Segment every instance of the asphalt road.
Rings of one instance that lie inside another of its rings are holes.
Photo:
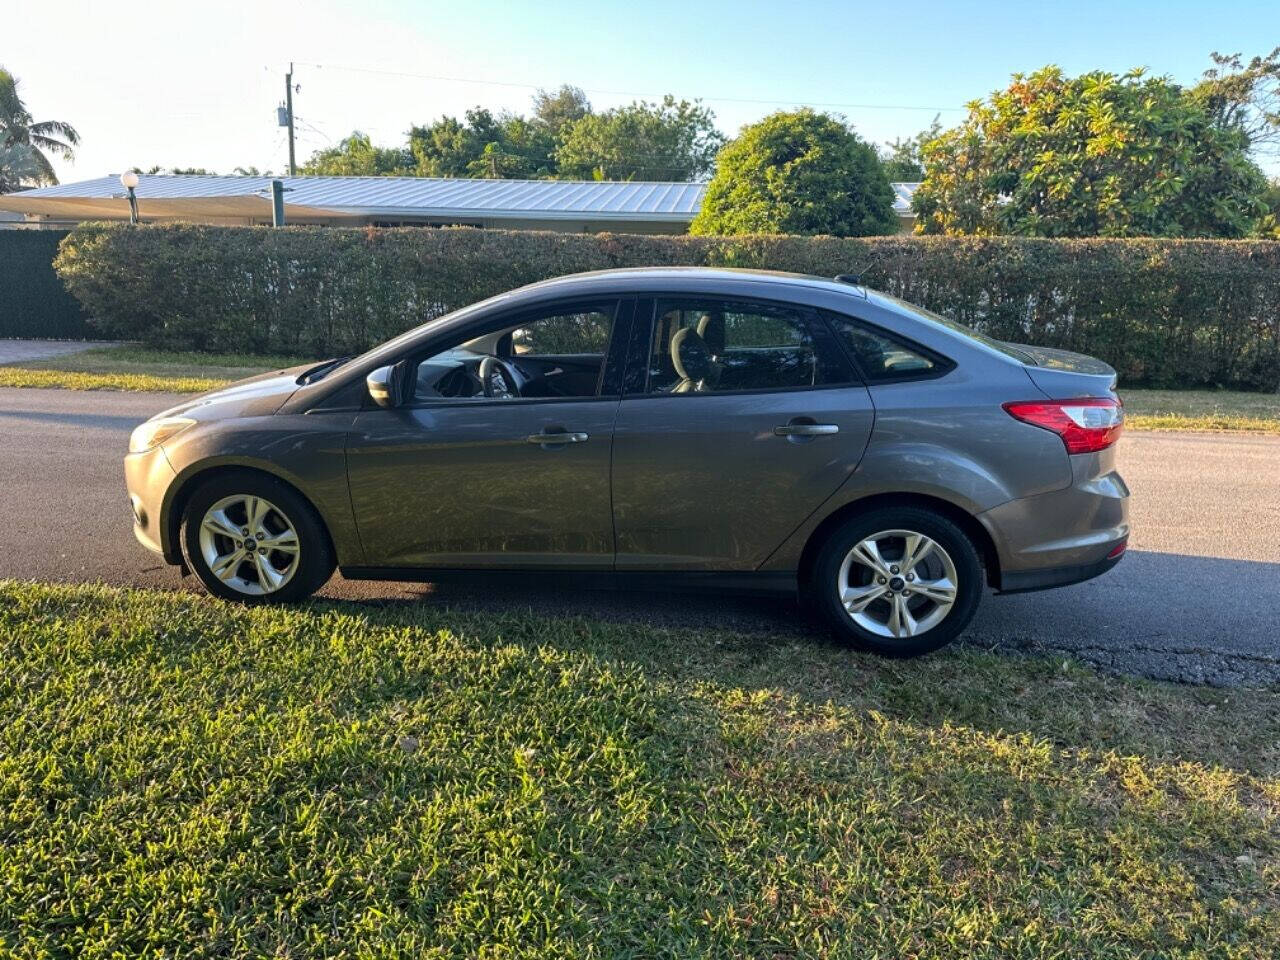
[[[80,341],[17,339],[0,339],[0,364],[18,364],[33,360],[38,360],[84,352],[88,350],[119,345],[116,341]]]
[[[964,641],[985,648],[1041,653],[1066,652],[1109,669],[1159,678],[1226,685],[1280,683],[1280,438],[1241,435],[1133,433],[1121,438],[1120,467],[1133,492],[1133,534],[1128,557],[1115,569],[1096,581],[1042,593],[986,598]],[[0,578],[103,582],[180,589],[195,587],[134,542],[120,464],[128,434],[136,423],[181,399],[169,395],[0,388]],[[819,632],[791,602],[717,596],[471,588],[449,585],[349,582],[336,577],[324,591],[331,598],[527,608],[674,624],[713,624],[735,629],[776,633]]]

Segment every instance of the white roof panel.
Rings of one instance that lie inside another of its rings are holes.
[[[169,216],[180,215],[183,209],[211,211],[216,208],[239,213],[261,207],[269,216],[270,183],[275,178],[284,182],[286,209],[305,210],[309,215],[521,219],[574,219],[687,223],[697,214],[707,188],[705,183],[616,181],[504,180],[392,177],[153,175],[141,174],[136,192],[145,217],[151,210]],[[50,214],[77,202],[115,211],[116,204],[104,201],[123,201],[126,192],[115,175],[84,181],[17,192],[0,197],[0,209]],[[916,183],[893,183],[895,214],[909,216]]]
[[[575,216],[596,219],[689,221],[697,214],[705,189],[704,183],[659,183],[606,181],[498,180],[394,177],[338,177],[322,176],[274,177],[140,174],[136,192],[141,204],[154,200],[269,197],[271,180],[280,179],[284,184],[286,205],[343,213],[442,216]],[[116,175],[9,194],[7,199],[22,201],[45,200],[123,199],[126,194]]]

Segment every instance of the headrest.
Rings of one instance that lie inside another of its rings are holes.
[[[718,356],[724,353],[726,344],[725,321],[722,313],[703,313],[696,324],[697,331],[707,345],[713,356]]]
[[[673,335],[671,342],[671,353],[673,364],[678,375],[684,380],[699,382],[707,378],[712,368],[712,355],[706,343],[693,328],[682,328]]]

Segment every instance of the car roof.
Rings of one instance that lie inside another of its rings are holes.
[[[850,281],[792,272],[722,267],[656,266],[601,270],[559,276],[514,289],[464,307],[405,332],[361,355],[334,378],[323,379],[326,393],[334,393],[372,368],[429,339],[448,336],[452,331],[495,313],[539,308],[560,298],[582,298],[685,293],[710,297],[726,296],[794,303],[839,312],[852,305],[851,300],[871,308],[854,314],[951,357],[956,351],[996,353],[941,323],[923,320],[916,309],[895,298]]]
[[[801,273],[758,269],[685,266],[663,266],[607,269],[566,275],[537,282],[510,292],[511,297],[535,296],[603,292],[623,287],[640,292],[662,289],[681,289],[698,288],[710,293],[745,285],[775,285],[810,289],[868,298],[870,291],[858,284]]]

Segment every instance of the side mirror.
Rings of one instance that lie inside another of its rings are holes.
[[[376,368],[366,376],[366,384],[370,397],[380,408],[395,408],[402,404],[403,363]]]

